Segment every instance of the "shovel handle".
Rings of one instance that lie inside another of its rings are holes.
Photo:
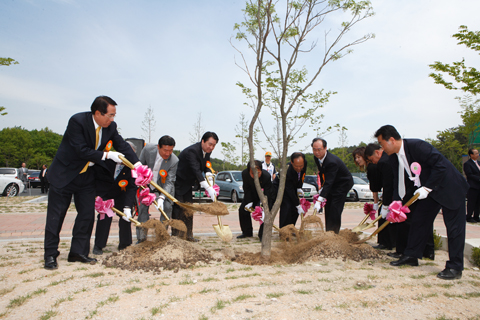
[[[418,198],[421,195],[419,194],[415,194],[405,205],[405,207],[407,207],[414,203]]]
[[[123,217],[127,216],[121,211],[114,207],[110,208],[116,213],[122,217]],[[140,226],[142,224],[136,220],[132,218],[130,218],[128,219],[136,225],[136,226]]]

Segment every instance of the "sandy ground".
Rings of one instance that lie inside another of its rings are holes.
[[[232,257],[240,255],[245,252],[260,252],[260,243],[256,237],[223,243],[216,237],[202,237],[200,243],[194,245],[196,249],[211,255],[207,262],[190,263],[186,269],[176,268],[171,270],[159,269],[153,271],[129,270],[105,266],[102,262],[122,254],[117,254],[117,241],[110,240],[105,252],[95,265],[67,262],[69,241],[61,241],[58,271],[43,270],[43,241],[14,241],[0,243],[0,318],[7,319],[233,319],[480,319],[480,271],[466,260],[462,280],[447,281],[436,278],[436,274],[443,270],[447,256],[446,251],[437,251],[435,260],[420,261],[420,267],[390,267],[389,262],[393,260],[385,255],[386,251],[382,251],[379,259],[370,259],[358,261],[316,257],[302,264],[250,266],[231,261]],[[274,236],[275,244],[279,244],[279,238]]]

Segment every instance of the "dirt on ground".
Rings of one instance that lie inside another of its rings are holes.
[[[0,269],[0,318],[11,319],[223,319],[327,319],[480,319],[480,271],[468,262],[461,280],[447,281],[436,278],[436,274],[443,270],[447,256],[446,251],[437,251],[435,260],[421,260],[418,267],[391,267],[387,251],[372,249],[373,242],[358,244],[359,236],[347,229],[337,234],[314,229],[309,232],[292,234],[289,242],[281,241],[279,233],[274,233],[270,260],[260,256],[261,245],[257,238],[234,239],[228,244],[215,237],[201,237],[198,243],[189,242],[177,237],[171,237],[159,221],[147,225],[155,230],[155,235],[146,241],[119,252],[115,249],[119,242],[111,239],[103,255],[97,256],[99,262],[95,265],[66,262],[70,243],[65,241],[60,244],[59,269],[54,271],[43,270],[43,243],[38,241],[14,241],[0,243],[1,260]]]

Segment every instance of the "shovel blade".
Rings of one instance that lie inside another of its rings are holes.
[[[213,227],[216,233],[222,240],[226,242],[230,242],[232,240],[233,236],[233,235],[228,225],[221,225],[223,226],[217,225],[213,225]]]

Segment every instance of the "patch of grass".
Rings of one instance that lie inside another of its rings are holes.
[[[249,298],[253,298],[256,296],[252,295],[244,294],[243,295],[237,296],[237,297],[233,299],[233,302],[241,301],[245,300]]]
[[[233,272],[236,270],[233,268],[228,268],[226,271],[226,273]]]
[[[109,286],[113,283],[110,282],[107,282],[105,283],[101,281],[101,282],[94,287],[99,288],[100,288],[104,287]]]
[[[241,284],[243,285],[239,285],[228,288],[230,289],[245,288],[251,287],[253,285],[249,284]]]
[[[49,310],[51,311],[46,311],[41,317],[40,315],[40,320],[47,320],[51,318],[56,316],[58,313],[57,311]]]
[[[33,267],[32,269],[28,269],[19,271],[18,274],[22,274],[33,271],[34,270],[35,270]]]
[[[342,303],[335,306],[338,308],[340,308],[344,309],[348,308],[348,304],[346,303]]]
[[[201,280],[204,282],[219,281],[218,279],[211,277],[207,278]]]
[[[200,314],[199,320],[208,320],[208,316],[207,318],[203,313],[201,316]]]
[[[313,281],[305,280],[299,280],[294,283],[299,284],[303,284],[310,283]]]
[[[97,304],[97,308],[103,307],[104,305],[113,303],[119,300],[119,296],[115,294],[113,294],[109,296],[109,298],[103,301],[98,302]]]
[[[310,294],[314,293],[310,290],[296,290],[298,291],[293,291],[300,294]]]
[[[239,270],[247,271],[251,271],[252,269],[252,267],[244,267],[246,268],[242,268]]]
[[[454,284],[448,283],[444,283],[446,284],[437,284],[437,286],[442,287],[447,289],[452,287]]]
[[[180,280],[179,285],[191,285],[195,284],[195,282],[189,279],[185,279],[181,281]]]
[[[367,274],[367,278],[371,280],[375,280],[379,278],[377,275],[373,275],[369,274],[368,276]]]
[[[2,296],[8,293],[13,291],[15,288],[15,286],[14,286],[10,288],[6,288],[0,289],[0,296]]]
[[[57,299],[53,306],[56,307],[62,303],[68,300],[68,301],[72,301],[73,299],[73,297],[71,296],[69,296],[65,298],[61,298]]]
[[[129,282],[130,282],[133,283],[131,282],[140,283],[140,280],[137,278],[133,278],[135,279],[130,279]]]
[[[45,289],[37,289],[37,290],[32,293],[33,294],[28,294],[24,296],[21,296],[11,300],[7,308],[13,308],[18,307],[22,305],[30,299],[34,297],[33,296],[46,293],[48,291]]]
[[[215,291],[217,291],[213,289],[209,289],[205,288],[198,293],[203,294],[211,292]]]
[[[317,305],[319,306],[315,306],[314,309],[316,311],[323,311],[323,306],[321,305]]]
[[[65,282],[69,280],[71,280],[75,277],[71,276],[65,279],[60,280],[51,282],[49,285],[50,286],[54,286]]]
[[[438,265],[434,262],[429,261],[429,262],[424,263],[423,265],[428,266],[436,266]]]
[[[75,271],[80,271],[89,270],[85,267],[79,267],[75,269],[73,270]]]
[[[278,298],[284,295],[285,295],[285,293],[279,292],[275,293],[269,293],[266,295],[268,299],[269,298]]]
[[[214,313],[218,310],[220,310],[226,307],[227,304],[229,304],[231,303],[227,300],[221,300],[217,299],[215,306],[210,309],[211,312]]]
[[[468,298],[475,298],[480,297],[480,292],[471,292],[469,293],[465,293],[465,296]]]
[[[138,291],[142,290],[141,288],[133,286],[133,287],[128,288],[123,291],[124,293],[131,294]]]
[[[104,272],[95,272],[97,273],[92,273],[84,275],[84,277],[90,277],[95,278],[99,277],[104,276]]]
[[[245,278],[257,276],[262,276],[258,273],[252,273],[254,274],[249,274],[241,275],[237,276],[225,277],[226,280],[231,279]]]
[[[44,276],[46,277],[53,277],[61,273],[59,271],[55,271],[50,273],[46,275]]]
[[[427,276],[425,274],[421,274],[419,275],[411,275],[410,278],[415,279],[423,279]]]

